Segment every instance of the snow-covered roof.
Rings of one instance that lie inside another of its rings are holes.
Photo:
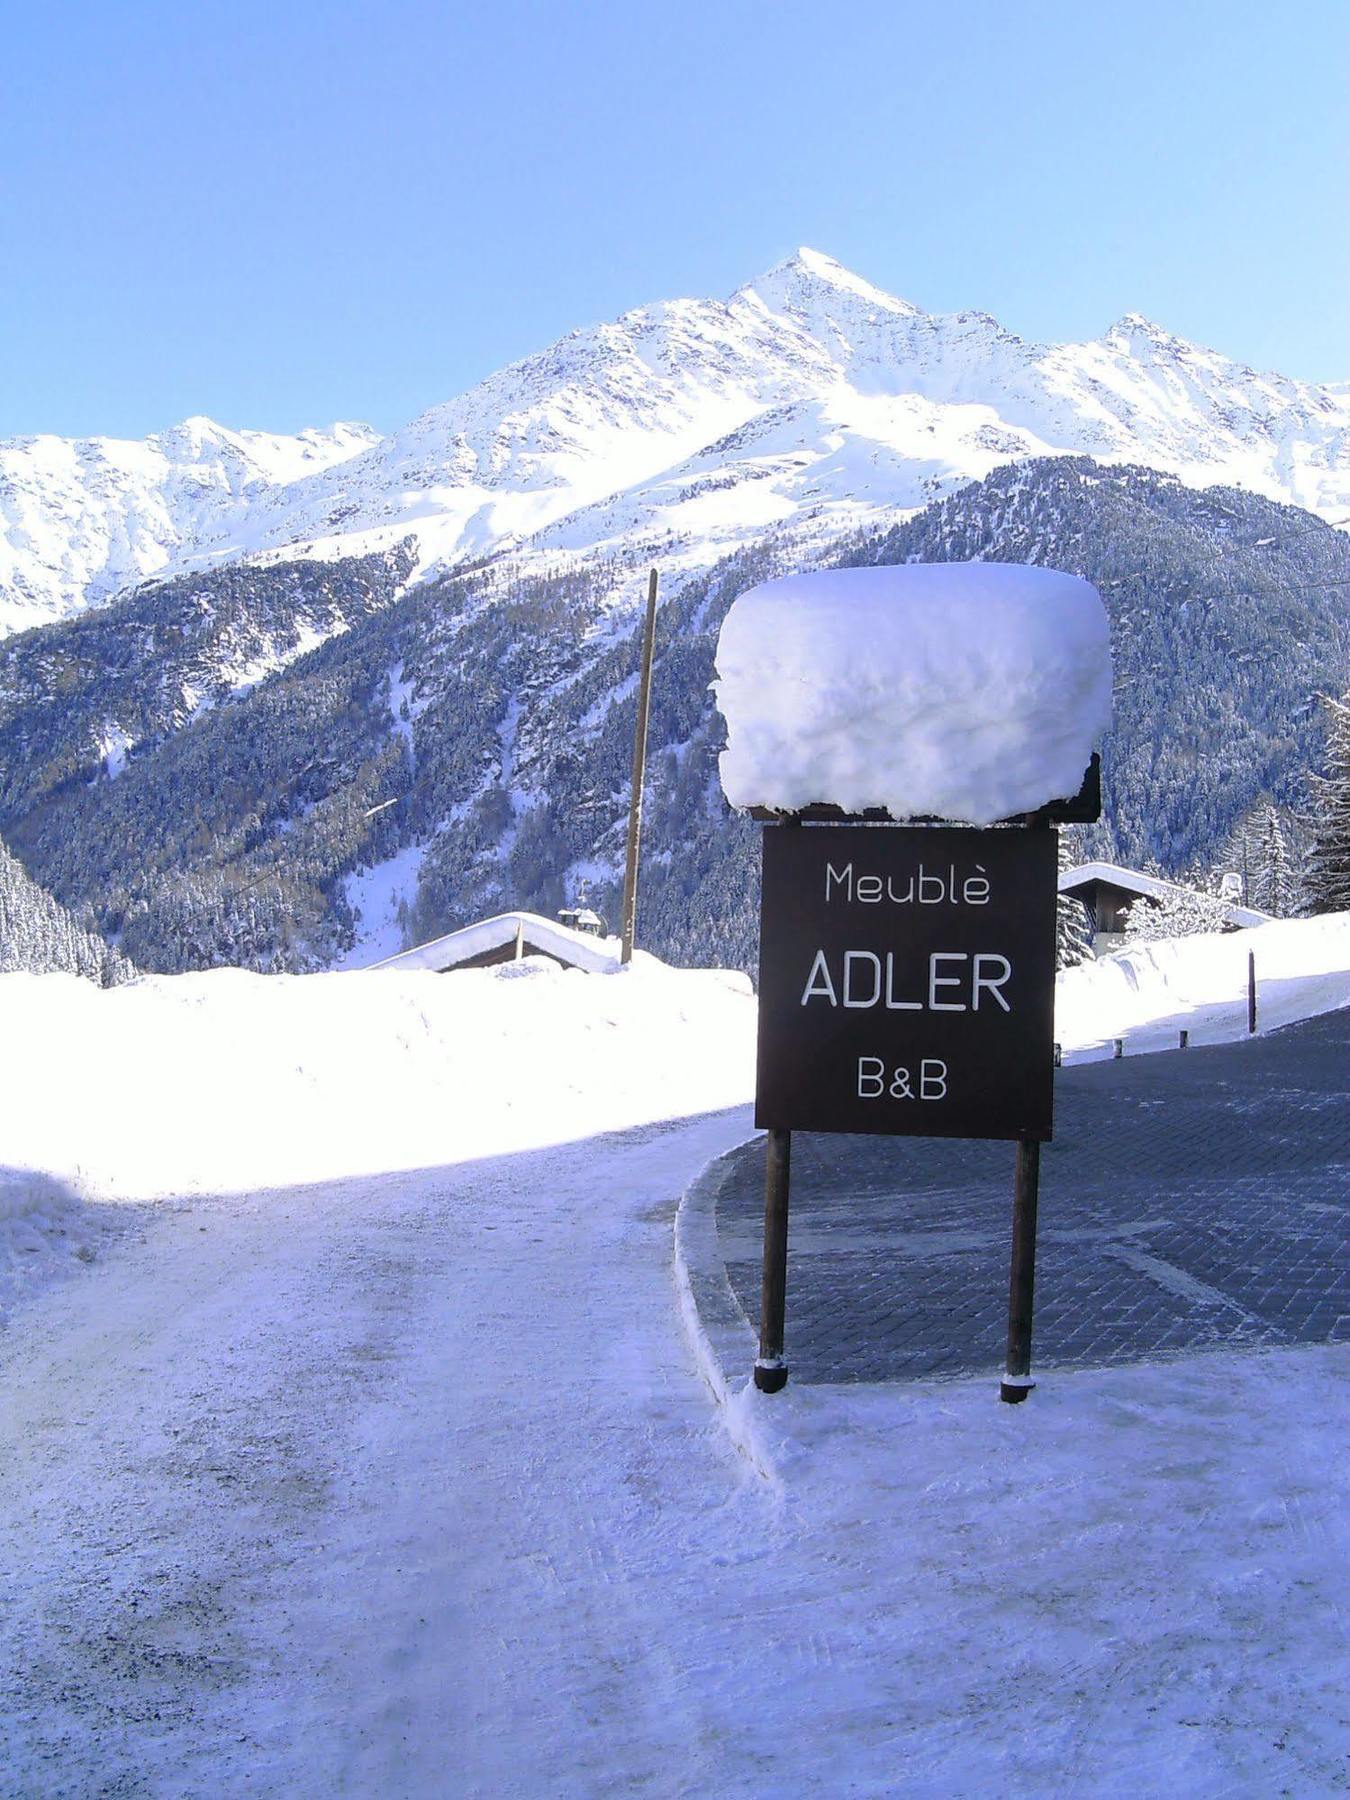
[[[1185,885],[1105,862],[1089,862],[1072,868],[1060,874],[1057,885],[1060,892],[1072,892],[1093,882],[1102,882],[1143,896],[1161,900],[1169,896],[1192,892]],[[1271,915],[1253,908],[1223,902],[1222,909],[1226,921],[1238,926],[1249,927],[1269,922]]]
[[[474,923],[373,965],[381,969],[446,971],[515,942],[518,932],[531,951],[542,953],[587,972],[610,972],[620,967],[620,941],[617,937],[597,938],[594,934],[579,932],[550,919],[525,911],[512,911]]]
[[[820,570],[770,580],[738,596],[722,625],[717,652],[717,700],[729,727],[720,765],[723,788],[733,807],[796,811],[820,802],[854,813],[882,807],[894,818],[935,817],[983,826],[1076,795],[1112,712],[1109,624],[1096,588],[1073,574],[1017,564],[953,562]]]

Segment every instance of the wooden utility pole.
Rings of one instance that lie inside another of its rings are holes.
[[[621,929],[621,965],[631,962],[634,944],[640,837],[658,585],[658,573],[654,566],[650,571],[637,703]]]

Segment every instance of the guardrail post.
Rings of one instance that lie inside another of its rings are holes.
[[[1248,951],[1248,1034],[1254,1034],[1257,1030],[1257,988],[1255,958],[1254,951]]]

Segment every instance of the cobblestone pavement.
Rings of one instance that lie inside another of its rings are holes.
[[[1248,1042],[1069,1067],[1057,1073],[1055,1140],[1042,1150],[1033,1368],[1119,1362],[1188,1348],[1344,1341],[1350,1336],[1350,1010]],[[1001,1368],[1005,1332],[1014,1147],[1010,1144],[794,1134],[786,1350],[794,1381],[870,1381]],[[751,1322],[758,1325],[764,1148],[758,1140],[736,1151],[717,1205],[718,1238],[734,1290]]]

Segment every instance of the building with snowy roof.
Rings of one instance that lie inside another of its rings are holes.
[[[1082,901],[1092,919],[1095,952],[1101,955],[1117,949],[1124,943],[1125,924],[1129,911],[1138,903],[1160,905],[1170,898],[1180,898],[1191,892],[1184,885],[1124,867],[1102,862],[1091,862],[1065,870],[1058,878],[1058,891]],[[1220,904],[1224,930],[1235,930],[1267,923],[1272,915],[1222,899]]]
[[[602,937],[609,935],[605,920],[591,908],[583,906],[578,908],[565,908],[557,914],[560,923],[586,935]]]
[[[443,972],[485,967],[540,954],[563,966],[600,974],[620,967],[620,943],[618,938],[598,935],[593,929],[580,929],[525,911],[511,911],[471,924],[375,964],[373,968]]]

